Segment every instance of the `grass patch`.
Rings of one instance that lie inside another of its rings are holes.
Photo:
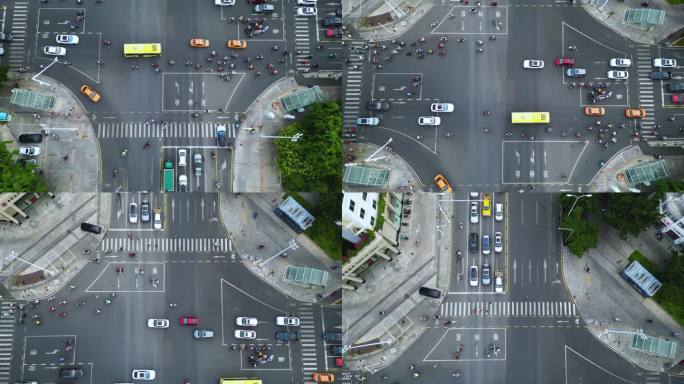
[[[375,227],[374,225],[374,230],[377,231],[381,230],[383,225],[384,225],[384,212],[386,203],[385,194],[386,193],[379,193],[379,199],[377,213],[378,211],[378,218],[377,216]]]
[[[310,213],[315,217],[314,224],[303,233],[317,244],[331,259],[338,261],[341,259],[342,250],[341,245],[341,237],[340,228],[332,221],[325,218],[333,215],[327,215],[320,211],[318,206],[313,206],[302,197],[295,193],[288,193],[282,198],[292,197]]]
[[[647,258],[639,251],[635,250],[628,258],[631,264],[632,261],[637,261],[655,277],[662,281],[662,275],[660,270]]]
[[[674,282],[668,282],[666,273],[660,269],[655,265],[640,252],[636,250],[628,257],[629,262],[637,261],[662,283],[663,285],[653,297],[653,300],[657,302],[668,314],[680,324],[684,324],[684,290]]]
[[[671,5],[675,5],[684,4],[684,0],[668,0],[668,1]]]

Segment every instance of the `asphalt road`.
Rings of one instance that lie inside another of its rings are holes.
[[[380,118],[380,126],[359,127],[356,139],[382,145],[391,137],[393,151],[407,161],[425,186],[430,188],[435,174],[443,173],[455,188],[469,190],[488,189],[498,191],[512,191],[527,185],[535,185],[538,190],[548,191],[584,189],[598,171],[602,160],[606,161],[619,150],[637,143],[631,135],[638,129],[641,135],[649,140],[681,135],[678,123],[667,122],[670,94],[664,89],[665,83],[648,81],[651,58],[669,54],[656,47],[636,47],[590,17],[580,7],[540,6],[483,7],[473,15],[468,12],[469,7],[435,6],[415,25],[396,40],[406,42],[404,49],[395,55],[391,50],[398,46],[390,41],[379,42],[377,57],[383,69],[373,67],[371,48],[363,52],[364,61],[354,60],[348,67],[346,96],[352,100],[345,104],[345,127],[354,126],[355,116],[376,116]],[[615,137],[618,142],[609,141],[607,148],[595,141],[600,133],[595,125],[598,118],[584,115],[583,108],[588,105],[586,89],[568,88],[572,81],[607,82],[612,98],[595,104],[606,107],[606,115],[600,118],[603,124],[614,123],[602,141]],[[510,123],[510,113],[515,111],[542,111],[551,113],[551,125],[514,125]],[[627,57],[633,61],[629,80],[607,80],[608,62],[611,57]],[[431,116],[430,103],[449,102],[455,105],[455,112],[439,114],[442,120],[440,127],[418,126],[418,116]],[[582,79],[570,79],[552,61],[563,54],[576,58],[576,67],[587,68],[588,76]],[[390,110],[386,112],[364,111],[364,105],[370,98],[390,101]],[[642,121],[624,118],[624,108],[639,105],[646,109],[648,116]],[[546,67],[541,70],[522,69],[522,59],[543,59]],[[421,59],[405,53],[421,48],[435,50]],[[447,37],[445,56],[437,55],[441,35]],[[482,40],[483,52],[476,52],[476,40]],[[349,46],[361,47],[364,42],[356,41]],[[577,51],[568,51],[568,45],[576,45]],[[419,37],[425,37],[427,42],[419,43]],[[492,112],[491,116],[483,116],[484,111]],[[450,11],[454,14],[453,20],[447,17]],[[469,164],[465,168],[454,164]]]
[[[165,219],[163,231],[152,231],[149,224],[130,224],[126,215],[114,208],[111,222],[106,244],[126,244],[123,251],[101,252],[102,263],[90,262],[70,283],[77,287],[72,290],[66,288],[57,294],[54,304],[44,302],[29,314],[39,313],[45,322],[39,327],[29,324],[17,326],[14,338],[16,342],[12,380],[33,379],[42,382],[55,382],[58,369],[67,364],[79,365],[87,372],[83,382],[129,382],[132,369],[156,369],[157,382],[180,382],[186,377],[195,382],[215,382],[218,377],[261,377],[265,382],[284,383],[300,382],[310,379],[303,375],[311,370],[325,371],[334,367],[334,359],[321,337],[324,331],[340,330],[341,316],[339,308],[299,302],[265,284],[242,265],[212,211],[216,196],[201,194],[178,195],[173,198],[158,194],[148,196],[152,207],[162,207]],[[274,358],[272,362],[254,369],[248,366],[248,351],[239,351],[240,340],[233,337],[237,316],[257,317],[259,323],[255,328],[257,339],[242,341],[247,346],[269,345]],[[299,317],[302,326],[289,329],[299,333],[299,341],[288,344],[274,340],[275,332],[284,328],[275,325],[275,317],[287,314]],[[191,334],[194,327],[178,325],[178,318],[184,315],[199,316],[199,328],[215,330],[215,339],[195,341]],[[129,257],[126,240],[142,239],[149,244],[148,250],[138,250],[134,257]],[[148,318],[164,318],[170,321],[170,329],[149,329],[146,324]],[[125,206],[134,199],[140,203],[140,195],[123,194],[121,204]],[[76,339],[74,351],[63,351],[66,338]],[[58,306],[58,312],[48,312],[48,305]],[[59,311],[67,312],[66,318],[58,318]],[[76,302],[86,301],[86,306],[77,307]],[[169,308],[168,303],[178,303],[178,308]],[[66,305],[55,304],[63,299],[68,300]],[[101,308],[102,314],[95,314],[95,308]],[[104,304],[105,298],[110,298],[111,304]],[[124,268],[122,273],[116,273],[119,266]]]

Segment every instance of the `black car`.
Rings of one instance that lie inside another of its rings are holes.
[[[671,83],[667,85],[667,88],[669,92],[676,93],[680,93],[684,92],[684,82],[674,82],[676,83]]]
[[[289,331],[278,331],[275,335],[276,340],[284,342],[297,341],[298,339],[298,334],[297,332]]]
[[[476,253],[478,252],[479,242],[479,235],[476,233],[470,233],[469,238],[468,245],[470,254],[471,253]]]
[[[366,103],[366,109],[370,111],[388,111],[390,107],[390,105],[388,102],[384,101],[375,100],[371,100]]]
[[[342,18],[340,17],[335,17],[332,16],[324,18],[321,22],[322,26],[325,27],[336,27],[341,26],[343,25]]]
[[[668,71],[658,71],[654,72],[650,72],[650,78],[653,80],[668,80],[672,78],[672,73]]]
[[[340,5],[341,6],[337,7],[335,12],[337,17],[342,17],[342,6]]]
[[[41,143],[43,139],[43,135],[41,134],[21,134],[18,139],[20,143],[33,144],[37,143]]]
[[[441,298],[441,291],[440,291],[436,289],[425,287],[420,287],[419,290],[419,294],[428,297],[437,299]]]
[[[330,345],[328,349],[329,353],[334,356],[341,356],[342,354],[342,345]]]
[[[59,377],[63,379],[78,379],[83,377],[84,376],[84,372],[82,368],[76,367],[63,367],[59,372]]]
[[[99,226],[94,224],[86,223],[82,223],[81,226],[81,230],[95,234],[100,234],[102,231],[102,227]]]
[[[324,332],[322,335],[323,339],[327,342],[341,342],[342,340],[342,333],[336,332]]]

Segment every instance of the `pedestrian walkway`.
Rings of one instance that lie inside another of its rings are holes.
[[[299,17],[295,17],[294,29],[295,41],[295,52],[296,66],[297,70],[308,70],[311,68],[309,55],[311,55],[310,32],[311,28],[309,24],[309,18]]]
[[[117,251],[121,250],[126,251],[143,252],[229,252],[232,248],[232,243],[230,239],[226,238],[136,238],[132,239],[128,238],[105,238],[100,244],[100,251]]]
[[[646,46],[637,46],[637,53],[636,64],[639,90],[638,99],[638,104],[641,108],[645,109],[647,114],[644,118],[640,119],[642,137],[649,139],[656,138],[655,132],[654,83],[650,78],[650,74],[652,70],[652,60],[650,47]]]
[[[575,304],[569,301],[565,302],[548,301],[538,302],[500,302],[494,301],[484,302],[443,302],[440,308],[440,316],[445,317],[488,316],[501,317],[574,317],[579,316]]]
[[[14,313],[10,313],[10,302],[3,302],[0,305],[0,384],[7,384],[10,380],[10,375],[14,335],[15,323],[16,319]]]
[[[213,138],[216,134],[216,128],[221,125],[226,126],[227,134],[228,138],[235,138],[237,134],[238,129],[233,123],[211,122],[169,122],[164,125],[159,123],[149,124],[142,122],[117,122],[113,123],[97,123],[97,136],[100,138],[147,138],[156,137],[173,138],[177,137],[188,138]]]
[[[300,320],[299,334],[302,358],[302,366],[305,383],[313,383],[311,380],[312,374],[318,370],[318,359],[319,355],[316,346],[316,334],[313,307],[311,303],[300,303],[298,316]]]
[[[362,94],[363,76],[363,62],[361,54],[356,54],[356,49],[361,50],[364,42],[360,41],[351,43],[351,49],[349,54],[351,62],[346,72],[346,76],[344,97],[343,120],[343,127],[356,127],[356,119],[359,117],[359,106]],[[354,66],[360,66],[359,69],[354,69]]]
[[[28,1],[14,1],[10,31],[4,31],[9,32],[13,35],[13,39],[9,45],[9,65],[11,69],[17,69],[24,66],[25,58],[25,50],[26,34],[28,22]]]

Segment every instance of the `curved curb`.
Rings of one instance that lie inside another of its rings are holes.
[[[410,164],[404,160],[400,155],[396,155],[394,151],[386,151],[392,156],[393,156],[406,166],[406,167],[418,182],[421,188],[424,188],[425,186],[420,178]],[[375,148],[371,153],[375,151],[380,148],[378,145],[367,142],[362,143],[356,143],[356,145],[361,145]],[[386,192],[406,192],[406,190],[391,188],[379,190],[377,191]],[[357,161],[355,162],[343,163],[343,168],[347,164],[369,164],[364,162]],[[356,192],[356,190],[352,189],[345,188],[344,182],[342,192]],[[401,189],[401,186],[397,187]],[[366,191],[364,190],[358,190],[361,191]]]
[[[394,34],[377,41],[387,40],[391,39],[395,39],[405,34],[416,24],[420,21],[428,14],[430,10],[436,6],[435,4],[431,4],[427,9],[426,7],[424,14],[416,19],[412,24],[401,27],[405,29],[401,32]],[[383,30],[383,26],[372,30],[363,31],[359,28],[356,28],[360,36],[365,40],[371,40],[369,36],[365,36],[368,34],[372,34],[376,30]],[[400,23],[402,21],[397,19],[396,23]],[[432,31],[429,33],[432,34]]]

